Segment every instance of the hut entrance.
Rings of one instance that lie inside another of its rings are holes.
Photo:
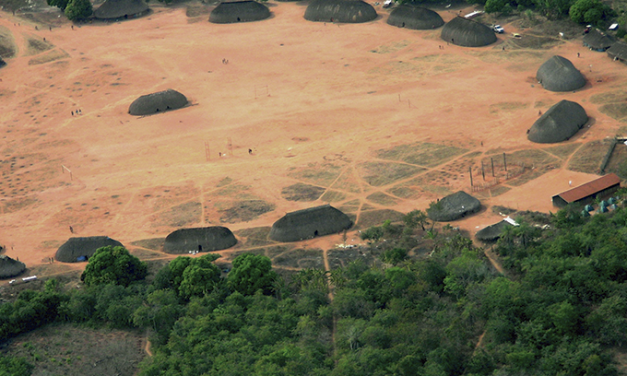
[[[318,230],[315,230],[314,234],[314,238],[315,237],[319,236],[319,234]]]

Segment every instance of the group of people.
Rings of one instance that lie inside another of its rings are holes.
[[[71,111],[72,116],[76,115],[74,114],[78,115],[82,115],[82,110],[80,109],[76,109],[78,110],[73,111],[75,110]]]

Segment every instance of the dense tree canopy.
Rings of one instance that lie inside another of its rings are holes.
[[[65,6],[64,12],[67,18],[72,21],[83,20],[91,16],[93,12],[92,4],[90,0],[69,0],[66,7]],[[60,0],[58,1],[64,1]]]
[[[119,247],[108,246],[97,249],[95,253],[89,260],[88,264],[81,276],[81,280],[87,285],[110,284],[115,284],[127,286],[134,281],[140,280],[145,278],[147,273],[147,266],[136,257],[131,255],[124,247]]]
[[[234,290],[245,295],[252,295],[261,290],[265,295],[271,293],[274,282],[277,277],[276,273],[272,270],[271,262],[269,258],[265,256],[252,254],[244,254],[237,257],[233,260],[233,267],[228,276],[228,284]]]

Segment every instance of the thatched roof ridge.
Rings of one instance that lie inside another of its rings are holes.
[[[495,241],[499,239],[505,228],[510,227],[514,227],[509,223],[503,220],[495,224],[486,227],[476,233],[475,237],[479,240],[487,242]]]
[[[453,221],[464,217],[470,214],[478,212],[481,207],[480,201],[462,190],[441,199],[438,203],[428,209],[427,212],[428,217],[433,220],[442,222]]]
[[[611,36],[603,33],[596,29],[593,29],[583,36],[583,45],[592,49],[600,51],[604,51],[611,47],[615,42],[614,38]]]
[[[273,224],[269,237],[273,240],[285,242],[298,241],[326,235],[338,233],[351,227],[353,223],[348,216],[339,210],[329,205],[319,206],[288,213]]]
[[[138,17],[150,11],[149,7],[144,0],[107,0],[98,8],[93,12],[96,19],[118,19],[134,17]]]
[[[497,41],[497,38],[494,31],[485,25],[475,21],[461,17],[455,17],[442,28],[441,39],[459,46],[470,47],[479,47],[491,44]]]
[[[552,57],[540,66],[537,72],[536,78],[546,90],[557,92],[572,91],[585,86],[586,80],[579,70],[575,68],[571,61],[561,56],[556,55]]]
[[[182,254],[191,251],[197,251],[208,252],[221,250],[229,248],[236,244],[237,240],[229,228],[219,226],[214,226],[210,227],[179,229],[171,233],[166,237],[163,252],[174,254]]]
[[[188,104],[187,98],[179,92],[171,89],[168,90],[141,96],[132,103],[129,108],[129,114],[140,116],[143,115],[148,115],[184,107]]]
[[[262,20],[270,17],[271,14],[269,9],[266,5],[253,1],[245,1],[223,2],[211,11],[209,21],[213,23],[226,23],[249,22]]]
[[[620,41],[615,43],[606,51],[609,57],[613,59],[620,60],[624,62],[627,61],[627,43]]]
[[[555,143],[564,141],[569,139],[579,131],[589,119],[583,107],[579,103],[563,100],[553,106],[535,122],[528,132],[528,139],[533,142],[540,143]]]
[[[312,0],[309,4],[305,12],[304,17],[306,20],[318,22],[362,23],[374,20],[377,16],[375,9],[369,4],[361,0]]]
[[[89,258],[95,253],[97,249],[107,246],[124,246],[119,241],[112,239],[107,236],[94,236],[90,237],[73,237],[69,239],[60,247],[58,249],[55,255],[55,260],[68,263],[79,262],[78,259],[82,257]]]
[[[435,29],[445,24],[440,15],[434,11],[426,8],[410,4],[401,4],[392,10],[387,20],[387,23],[393,26],[402,27],[419,30]]]
[[[17,276],[22,273],[23,273],[26,268],[24,263],[13,259],[5,255],[0,255],[0,279],[12,278]]]

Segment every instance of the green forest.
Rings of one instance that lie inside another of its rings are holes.
[[[481,249],[449,225],[437,229],[419,210],[408,214],[402,223],[386,223],[362,232],[378,259],[369,265],[360,259],[330,272],[310,268],[293,274],[277,274],[267,257],[253,254],[238,255],[227,275],[214,263],[219,256],[210,253],[197,258],[177,257],[154,275],[147,274],[145,265],[122,247],[99,248],[82,275],[82,288],[65,289],[54,279],[47,280],[42,291],[22,291],[16,300],[0,305],[0,338],[6,340],[52,322],[66,322],[88,327],[105,327],[150,331],[154,357],[146,357],[140,365],[139,375],[415,375],[434,376],[457,375],[618,375],[613,356],[627,341],[627,210],[619,204],[617,210],[588,217],[572,206],[551,215],[531,215],[517,227],[507,227],[493,248],[506,270],[506,275],[498,274]],[[32,360],[4,356],[0,357],[0,375],[29,375],[33,370]],[[417,243],[429,246],[418,255],[408,256]],[[533,218],[539,218],[549,226],[539,226]]]

